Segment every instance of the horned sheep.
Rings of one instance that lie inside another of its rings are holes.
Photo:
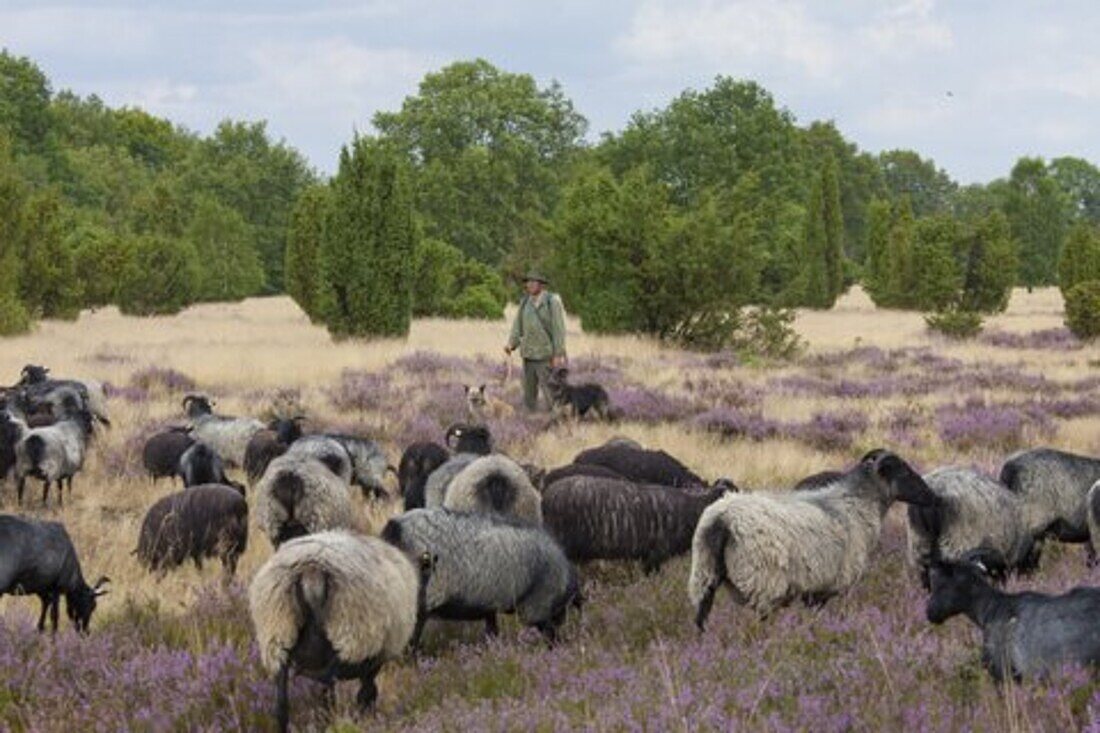
[[[255,418],[230,416],[214,414],[213,404],[208,397],[202,395],[188,394],[183,398],[182,405],[191,422],[191,431],[194,438],[212,447],[229,466],[242,467],[248,443],[254,434],[264,429],[264,424]]]
[[[67,413],[54,425],[27,430],[16,447],[16,459],[17,499],[21,505],[25,487],[26,477],[32,476],[43,480],[43,506],[47,503],[50,485],[55,482],[57,486],[58,505],[63,501],[63,482],[67,483],[71,496],[73,476],[82,469],[89,439],[92,433],[92,416],[86,409]]]

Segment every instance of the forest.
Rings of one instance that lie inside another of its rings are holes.
[[[917,310],[964,331],[1006,306],[1010,287],[1059,285],[1067,296],[1068,325],[1082,336],[1094,335],[1100,299],[1100,169],[1079,157],[1020,158],[997,181],[962,186],[920,152],[900,148],[876,153],[862,150],[830,121],[800,122],[756,82],[720,76],[707,89],[687,89],[662,108],[635,112],[620,131],[594,135],[559,83],[539,85],[531,75],[505,71],[482,59],[456,62],[426,75],[398,110],[377,112],[370,134],[358,135],[339,151],[335,175],[321,175],[286,140],[274,140],[265,122],[225,120],[206,136],[132,107],[111,108],[98,98],[56,90],[34,61],[3,51],[0,65],[0,333],[23,333],[38,319],[76,317],[81,309],[113,304],[130,315],[172,314],[194,303],[285,292],[336,337],[402,335],[416,316],[499,318],[524,269],[544,268],[586,330],[605,333],[646,333],[697,349],[727,346],[748,315],[782,320],[786,307],[829,308],[846,288],[859,281],[879,307]]]

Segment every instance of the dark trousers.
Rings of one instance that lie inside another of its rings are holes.
[[[551,401],[547,389],[547,384],[550,374],[550,360],[537,360],[523,359],[523,388],[524,404],[529,413],[538,410],[538,398],[540,390],[546,395],[546,400],[548,407]]]

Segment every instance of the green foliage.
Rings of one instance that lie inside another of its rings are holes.
[[[49,111],[50,89],[48,80],[40,69],[29,58],[12,56],[8,51],[0,49],[0,132],[6,131],[16,152],[23,153],[38,151],[45,145],[50,126]]]
[[[1100,225],[1100,169],[1088,161],[1073,157],[1061,157],[1052,160],[1048,168],[1050,174],[1062,193],[1068,201],[1071,215],[1076,219],[1087,221],[1095,225]]]
[[[77,278],[72,252],[64,241],[60,219],[60,203],[57,195],[51,192],[40,192],[32,195],[23,206],[20,237],[22,241],[21,251],[22,269],[20,277],[20,298],[33,317],[75,319],[79,313],[82,295],[82,280]]]
[[[960,245],[956,243],[957,255],[963,262],[963,278],[962,293],[957,303],[962,310],[983,313],[995,313],[1004,311],[1007,307],[1018,268],[1016,246],[1011,237],[1007,218],[998,211],[992,211],[963,229]]]
[[[1019,281],[1028,288],[1057,283],[1057,267],[1068,224],[1070,202],[1051,175],[1042,159],[1034,158],[1021,158],[1014,167],[1009,180],[1003,209],[1008,219],[1012,234],[1018,245],[1020,267]]]
[[[149,235],[140,236],[132,245],[132,253],[122,271],[118,289],[118,306],[124,314],[141,316],[174,314],[191,304],[196,296],[201,270],[197,255],[189,242],[171,239],[162,235]]]
[[[792,359],[804,350],[805,344],[794,329],[795,310],[770,306],[743,309],[738,315],[738,326],[730,344],[735,351],[743,356],[785,360]]]
[[[950,338],[959,340],[973,338],[982,330],[982,315],[972,311],[960,310],[953,308],[948,308],[925,316],[925,322],[929,329],[942,334]]]
[[[1064,296],[1071,289],[1079,283],[1092,280],[1100,280],[1100,233],[1095,226],[1085,222],[1078,222],[1069,231],[1059,264],[1059,286]]]
[[[22,267],[22,220],[24,203],[28,194],[26,186],[20,177],[11,156],[11,145],[8,137],[0,130],[0,335],[8,335],[27,331],[31,325],[30,316],[20,297],[19,286]]]
[[[959,236],[957,222],[950,217],[942,215],[923,218],[917,222],[913,241],[911,278],[908,283],[908,291],[905,299],[910,307],[921,310],[942,311],[955,302],[963,286],[963,274],[954,254],[955,244]]]
[[[507,293],[500,276],[486,265],[463,255],[457,248],[439,240],[424,239],[417,243],[413,273],[413,315],[490,319],[502,318]]]
[[[132,255],[132,240],[119,236],[106,227],[86,222],[79,225],[70,232],[66,244],[73,253],[74,266],[83,285],[83,301],[86,306],[97,307],[117,302],[120,284],[127,265]]]
[[[321,316],[318,301],[322,280],[319,259],[325,232],[325,224],[331,214],[332,190],[328,185],[315,185],[303,191],[291,214],[285,257],[284,284],[286,290],[312,321],[318,322]]]
[[[821,309],[831,308],[844,286],[843,253],[843,232],[836,164],[831,154],[826,153],[819,176],[812,185],[809,197],[799,278],[803,283],[798,304]]]
[[[200,274],[193,297],[200,301],[235,301],[258,293],[262,289],[264,273],[254,247],[252,234],[249,226],[237,211],[222,204],[212,197],[204,195],[198,199],[185,232],[185,238],[194,248],[200,267]]]
[[[407,334],[411,319],[413,262],[415,254],[416,228],[413,220],[412,199],[406,167],[398,154],[384,143],[360,136],[341,152],[339,171],[333,181],[333,206],[324,231],[320,259],[323,277],[318,295],[319,315],[331,334],[337,337],[360,336],[398,336]]]
[[[1100,280],[1091,280],[1079,283],[1068,290],[1065,294],[1065,324],[1074,335],[1083,340],[1090,340],[1100,337]]]
[[[936,167],[932,160],[921,158],[918,153],[907,150],[892,150],[879,154],[879,163],[885,186],[892,201],[907,199],[915,216],[919,217],[950,212],[957,185],[944,171]]]

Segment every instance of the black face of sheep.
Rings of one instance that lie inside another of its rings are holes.
[[[303,415],[298,415],[291,418],[280,418],[272,421],[269,425],[269,429],[276,433],[277,440],[284,445],[289,445],[302,437],[301,427],[300,423],[306,419]]]
[[[882,449],[877,449],[870,452],[863,457],[861,464],[865,469],[870,471],[888,486],[896,499],[910,504],[922,506],[937,506],[940,502],[939,497],[927,486],[922,477],[897,455]]]
[[[491,451],[492,438],[489,429],[485,427],[459,423],[450,426],[446,432],[445,441],[446,445],[456,453],[472,453],[482,455],[488,455]]]
[[[47,381],[50,370],[45,366],[27,364],[23,367],[19,384],[24,385],[40,384]]]
[[[712,488],[717,489],[721,489],[726,493],[740,493],[740,488],[730,479],[722,477],[715,480],[712,485]]]
[[[203,395],[189,394],[182,399],[182,406],[186,414],[191,417],[195,417],[206,414],[212,414],[213,410],[213,403],[209,398]]]
[[[97,598],[108,593],[108,589],[101,587],[110,582],[108,577],[102,575],[92,587],[85,586],[66,596],[66,612],[78,632],[87,633],[89,629],[91,617],[97,606]]]
[[[929,571],[931,594],[926,607],[926,616],[931,623],[940,624],[974,606],[975,602],[982,594],[990,589],[986,576],[980,567],[969,562],[953,563],[935,562]]]

